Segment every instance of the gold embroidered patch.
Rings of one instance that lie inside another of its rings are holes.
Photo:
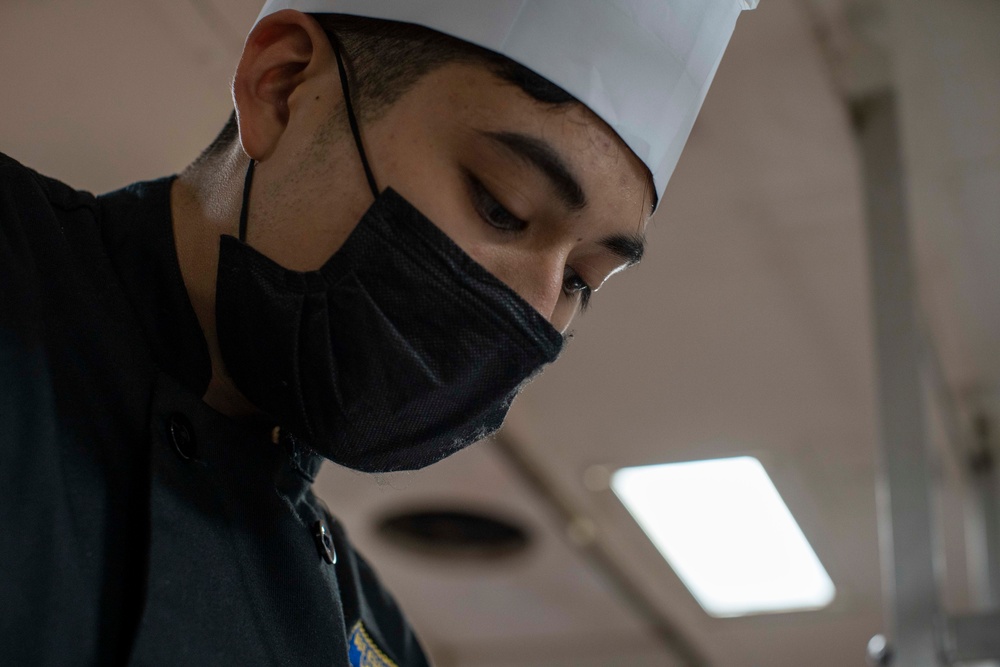
[[[374,643],[361,621],[359,620],[352,629],[349,636],[349,659],[351,667],[397,667],[396,663],[389,659],[387,655]]]

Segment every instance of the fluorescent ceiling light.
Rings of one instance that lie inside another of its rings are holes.
[[[759,461],[751,456],[713,460],[624,468],[613,473],[612,489],[704,609],[716,618],[758,613],[815,609],[827,606],[835,597],[834,585]]]

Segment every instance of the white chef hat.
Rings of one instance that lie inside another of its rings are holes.
[[[258,18],[288,8],[308,13],[340,13],[421,25],[490,50],[522,64],[573,95],[609,124],[650,170],[660,199],[675,167],[730,38],[741,10],[755,8],[758,0],[267,0]]]

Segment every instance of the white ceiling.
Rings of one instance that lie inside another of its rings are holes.
[[[548,490],[596,525],[598,540],[627,576],[713,665],[842,667],[862,664],[866,639],[883,629],[875,515],[875,399],[860,173],[848,116],[821,32],[857,9],[860,2],[765,0],[756,11],[744,14],[652,229],[647,261],[602,289],[563,358],[519,398],[509,421],[508,443],[536,466]],[[669,654],[568,536],[562,519],[510,464],[502,448],[485,443],[419,473],[374,478],[327,466],[316,487],[393,589],[440,665],[444,667],[670,665]],[[1,5],[0,150],[43,172],[96,192],[181,169],[211,140],[230,112],[227,82],[259,3],[253,0],[170,2],[11,0]],[[923,13],[923,24],[909,25],[901,47],[915,55],[933,32],[949,37],[901,68],[908,161],[912,162],[919,277],[927,317],[944,359],[945,373],[968,407],[1000,386],[1000,268],[1000,152],[998,59],[962,37],[989,29],[971,19],[971,9],[960,17]],[[721,620],[704,615],[611,493],[583,484],[587,469],[730,455],[759,456],[838,587],[837,601],[824,611]],[[389,511],[418,506],[479,507],[526,525],[534,539],[530,552],[508,562],[458,563],[411,554],[382,541],[372,523]],[[966,602],[960,520],[949,523],[954,605]],[[961,519],[960,492],[951,490],[945,514]],[[956,76],[967,84],[950,90]]]

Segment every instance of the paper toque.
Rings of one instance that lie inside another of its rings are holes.
[[[501,54],[525,66],[572,94],[610,125],[651,171],[660,201],[742,10],[755,8],[759,0],[268,0],[257,20],[285,8],[308,13],[338,13],[411,23],[427,27]]]

